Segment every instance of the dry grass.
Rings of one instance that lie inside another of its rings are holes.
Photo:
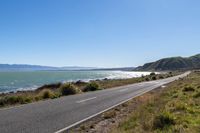
[[[180,80],[172,83],[160,94],[156,96],[150,100],[145,102],[145,103],[135,110],[133,110],[130,116],[119,124],[119,126],[113,128],[112,132],[115,133],[152,133],[150,132],[160,133],[164,132],[169,133],[199,133],[200,131],[200,76],[200,72],[194,72],[186,78]]]

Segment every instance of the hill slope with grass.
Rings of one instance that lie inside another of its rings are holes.
[[[144,65],[137,68],[135,69],[138,70],[144,70],[142,71],[151,70],[155,70],[159,71],[166,70],[183,70],[192,69],[196,69],[200,68],[200,54],[197,55],[196,55],[189,57],[183,58],[185,57],[174,57],[161,59],[157,61],[145,64]]]

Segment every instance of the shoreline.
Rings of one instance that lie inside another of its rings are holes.
[[[33,85],[33,86],[14,89],[4,91],[0,92],[0,97],[3,94],[12,94],[20,92],[27,92],[31,91],[29,92],[35,91],[43,86],[48,85],[62,83],[60,84],[69,83],[83,82],[88,83],[93,81],[108,80],[123,80],[135,78],[139,78],[143,76],[147,76],[151,74],[149,73],[153,73],[149,71],[128,71],[114,70],[114,72],[118,72],[118,73],[122,72],[122,73],[126,72],[127,76],[128,77],[123,76],[125,77],[118,77],[120,78],[112,77],[111,75],[106,77],[100,78],[83,79],[69,80],[57,82],[48,83],[40,85]],[[143,73],[145,74],[138,75],[136,74],[135,76],[131,75],[132,72],[139,73]],[[156,74],[164,74],[168,72],[166,72],[153,72]],[[72,70],[75,71],[83,71],[81,70]],[[90,71],[88,70],[83,70],[86,71]],[[103,70],[101,71],[105,71],[107,70]],[[98,71],[100,70],[95,70]],[[28,71],[23,71],[26,72]],[[10,72],[9,70],[8,72]],[[21,72],[20,70],[19,72]],[[30,72],[32,72],[31,70]]]

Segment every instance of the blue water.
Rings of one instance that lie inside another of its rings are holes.
[[[150,73],[148,72],[132,72],[112,71],[31,71],[27,72],[0,72],[0,92],[6,92],[22,90],[30,90],[35,89],[45,84],[61,82],[82,80],[86,81],[90,80],[108,78],[109,79],[122,79],[127,78],[138,77],[142,75],[147,75]]]

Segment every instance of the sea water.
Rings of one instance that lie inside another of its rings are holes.
[[[6,92],[27,90],[31,90],[36,89],[41,86],[45,84],[47,84],[61,82],[76,81],[81,80],[85,81],[108,78],[109,79],[124,79],[128,78],[139,77],[143,75],[148,75],[151,73],[149,72],[138,72],[118,71],[19,71],[17,72],[0,72],[0,93]]]

